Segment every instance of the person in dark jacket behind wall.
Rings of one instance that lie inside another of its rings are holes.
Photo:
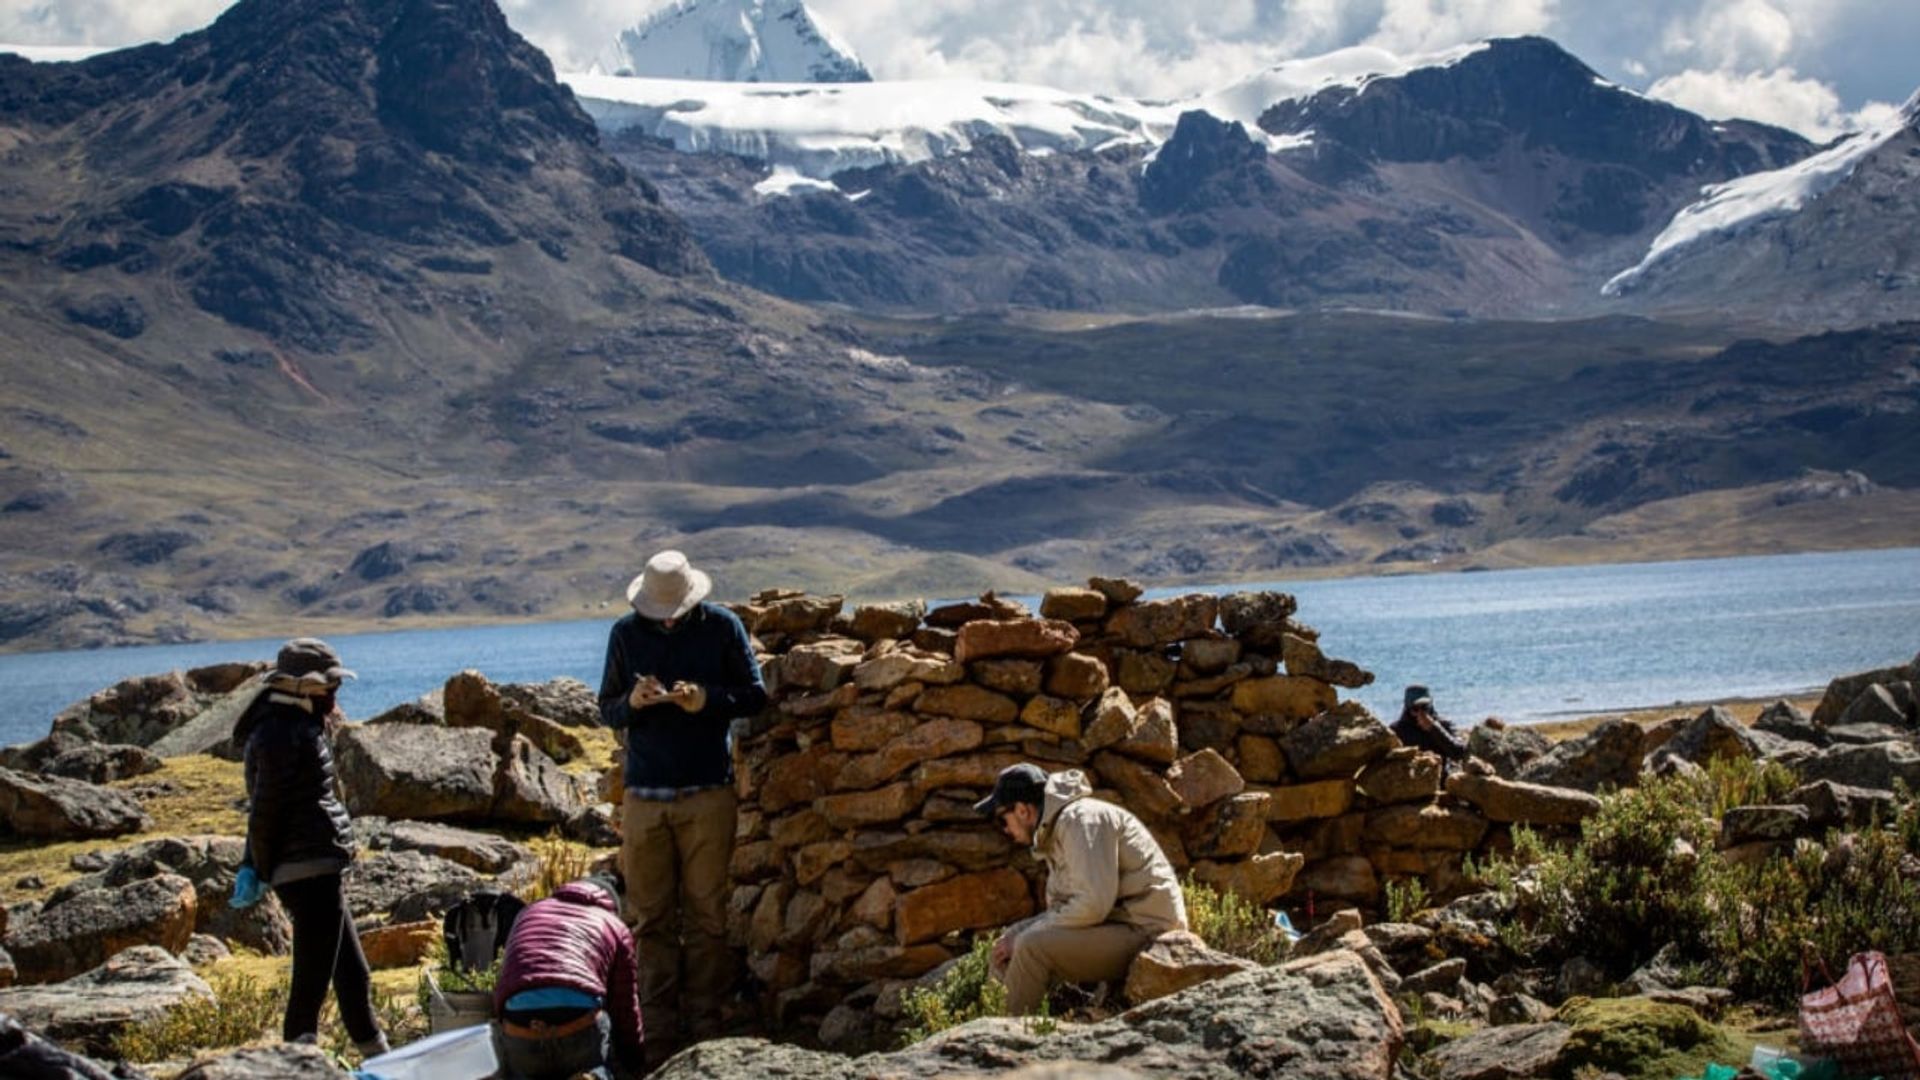
[[[1429,688],[1423,685],[1412,685],[1405,688],[1402,714],[1390,728],[1403,744],[1436,754],[1449,763],[1464,761],[1468,756],[1468,748],[1451,723],[1437,716]]]
[[[726,941],[726,911],[736,812],[729,730],[731,720],[759,713],[768,699],[747,630],[730,610],[704,601],[712,582],[676,550],[656,554],[626,590],[634,611],[616,622],[610,634],[598,703],[604,724],[626,734],[622,861],[630,918],[634,920],[640,952],[640,997],[648,1038],[645,1046],[650,1065],[664,1060],[686,1039],[704,1039],[719,1033],[722,1001],[733,980],[731,957]]]
[[[292,922],[292,973],[282,1037],[288,1041],[317,1041],[320,1015],[329,984],[334,989],[342,1022],[362,1055],[373,1056],[389,1049],[371,1006],[369,969],[343,893],[342,874],[354,856],[348,813],[337,795],[335,769],[329,742],[336,707],[335,695],[343,679],[353,677],[330,645],[317,639],[299,638],[283,645],[260,693],[236,723],[233,742],[244,747],[244,775],[250,806],[246,854],[235,884],[233,904],[244,907],[258,901],[270,885]]]
[[[583,1074],[619,1078],[639,1075],[645,1061],[635,943],[619,912],[620,886],[611,877],[592,877],[560,887],[552,896],[528,906],[517,918],[507,942],[494,996],[496,1053],[501,1065],[500,1080],[561,1080]]]

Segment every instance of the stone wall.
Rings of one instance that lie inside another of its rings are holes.
[[[1288,594],[1262,592],[1141,600],[1137,585],[1100,579],[1047,593],[1038,614],[994,596],[926,611],[920,602],[842,610],[841,598],[769,591],[735,608],[759,642],[773,706],[735,729],[736,774],[741,806],[729,927],[768,1003],[784,1023],[822,1016],[839,1004],[880,1000],[964,950],[965,932],[997,927],[1037,911],[1045,877],[1032,858],[971,811],[1003,767],[1018,762],[1085,770],[1101,796],[1140,815],[1180,871],[1264,905],[1378,906],[1386,880],[1418,877],[1434,897],[1458,892],[1463,855],[1505,842],[1505,820],[1574,824],[1586,808],[1496,777],[1476,777],[1458,794],[1443,794],[1440,759],[1402,747],[1379,719],[1338,693],[1373,681],[1355,664],[1327,658]]]

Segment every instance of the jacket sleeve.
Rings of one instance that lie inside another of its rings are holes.
[[[613,969],[608,984],[606,1007],[612,1021],[616,1055],[633,1075],[640,1075],[644,1067],[644,1030],[638,995],[637,952],[631,933],[621,924],[616,934],[618,941],[614,956]]]
[[[760,668],[743,624],[731,619],[726,622],[729,637],[723,644],[723,681],[707,688],[708,700],[700,715],[707,718],[726,720],[758,714],[766,707],[768,698]]]
[[[627,698],[633,684],[634,676],[620,638],[618,624],[609,635],[598,701],[602,723],[609,728],[620,730],[631,726],[634,719],[633,710],[629,707]]]
[[[278,864],[290,809],[290,797],[296,788],[294,763],[288,759],[297,752],[297,741],[287,738],[285,725],[272,725],[256,732],[247,745],[245,770],[249,784],[248,854],[257,874],[265,881],[269,881]]]
[[[1059,862],[1050,869],[1050,874],[1062,874],[1062,889],[1054,891],[1050,877],[1050,910],[1033,924],[1032,928],[1078,929],[1094,926],[1106,921],[1114,909],[1119,887],[1119,830],[1105,815],[1094,813],[1069,814],[1066,821],[1056,821],[1055,827]]]
[[[1448,761],[1461,761],[1470,756],[1466,745],[1450,722],[1436,717],[1433,728],[1427,734],[1431,736],[1431,749]]]

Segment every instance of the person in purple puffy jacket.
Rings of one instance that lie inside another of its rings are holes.
[[[612,877],[592,877],[561,886],[554,894],[525,908],[514,921],[493,996],[495,1048],[503,1080],[560,1080],[581,1075],[617,1079],[641,1075],[644,1062],[644,1038],[639,1000],[636,947],[620,910],[621,887]]]

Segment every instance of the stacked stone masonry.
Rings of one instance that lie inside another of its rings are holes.
[[[1338,692],[1370,684],[1372,674],[1323,654],[1315,630],[1295,620],[1296,601],[1284,593],[1194,594],[1147,601],[1132,583],[1096,578],[1086,587],[1048,591],[1038,612],[992,595],[927,611],[920,602],[843,609],[842,599],[770,590],[735,608],[757,640],[773,703],[761,717],[736,722],[734,748],[740,808],[729,925],[768,1007],[785,1023],[818,1018],[843,1002],[896,1000],[902,987],[966,950],[966,936],[1034,914],[1044,894],[1044,870],[971,809],[1003,767],[1021,761],[1086,772],[1098,795],[1139,814],[1180,872],[1264,906],[1379,906],[1385,882],[1417,878],[1434,898],[1460,893],[1465,856],[1504,845],[1515,821],[1566,828],[1588,813],[1587,796],[1489,777],[1455,777],[1447,792],[1439,759],[1402,746],[1379,719]]]

